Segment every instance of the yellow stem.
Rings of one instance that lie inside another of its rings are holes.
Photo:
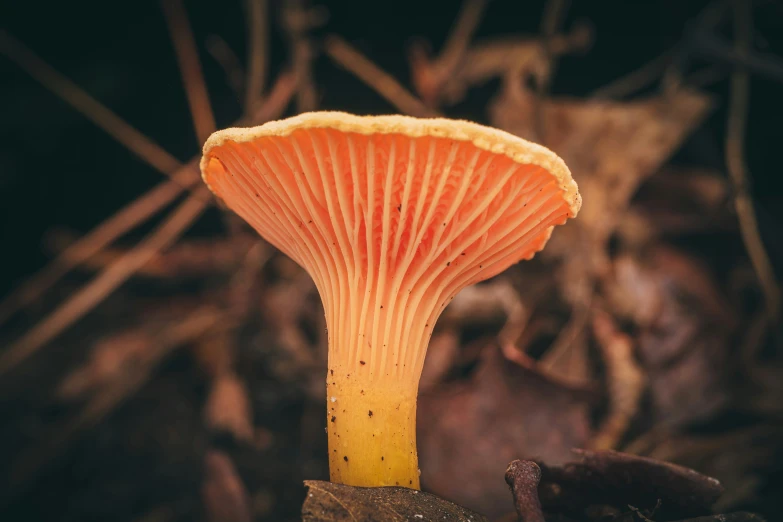
[[[417,382],[381,383],[358,378],[357,372],[352,373],[339,367],[330,368],[327,383],[327,423],[331,482],[367,487],[388,486],[402,486],[415,489],[420,489],[416,437],[416,410]]]

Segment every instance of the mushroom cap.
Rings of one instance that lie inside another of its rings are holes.
[[[554,227],[577,215],[582,200],[565,162],[549,150],[510,134],[470,122],[444,119],[422,119],[404,116],[358,116],[337,112],[313,112],[251,128],[234,128],[216,132],[206,141],[201,166],[204,180],[217,197],[249,223],[259,234],[306,269],[314,280],[323,301],[330,340],[330,359],[345,361],[348,366],[362,364],[362,375],[379,378],[418,380],[432,327],[449,300],[466,286],[494,276],[520,260],[530,258],[544,247]]]
[[[405,253],[414,250],[411,267],[417,259],[465,266],[474,260],[473,274],[463,286],[494,276],[519,260],[529,259],[544,247],[554,227],[577,215],[582,201],[566,164],[552,151],[508,133],[471,122],[441,118],[417,118],[405,116],[360,116],[339,112],[312,112],[250,128],[230,128],[213,133],[204,145],[201,167],[204,181],[214,193],[269,241],[304,267],[319,282],[313,263],[321,264],[323,256],[362,257],[365,263],[353,263],[354,270],[372,260],[390,270],[405,259]],[[484,254],[498,248],[495,257]]]
[[[520,260],[531,258],[546,245],[553,228],[577,214],[582,201],[566,164],[552,151],[510,134],[470,122],[444,119],[422,119],[404,116],[358,116],[337,112],[313,112],[251,128],[234,128],[216,132],[206,141],[201,166],[204,180],[217,197],[254,227],[258,233],[305,268],[312,275],[324,302],[328,322],[335,321],[333,330],[349,329],[354,336],[369,324],[392,324],[376,314],[401,310],[405,318],[390,329],[405,328],[406,321],[428,329],[451,298],[466,286],[494,276]],[[377,329],[370,336],[380,342]]]

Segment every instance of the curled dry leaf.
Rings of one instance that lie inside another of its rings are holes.
[[[543,256],[573,259],[590,272],[601,272],[608,263],[605,245],[620,223],[630,200],[642,181],[657,171],[708,112],[711,105],[709,99],[699,93],[683,90],[665,96],[630,102],[567,100],[545,100],[538,102],[534,94],[518,85],[506,87],[490,106],[490,119],[494,125],[524,138],[541,140],[565,160],[574,174],[584,201],[578,220],[568,224],[554,235]],[[541,121],[545,122],[543,137],[536,136],[535,121],[536,103],[540,103]],[[574,247],[588,240],[587,257],[573,256]]]
[[[221,451],[213,450],[207,453],[204,460],[204,477],[202,487],[202,498],[208,522],[252,522],[249,497],[244,485],[230,457]]]
[[[630,504],[639,509],[655,511],[655,521],[663,521],[709,514],[713,505],[724,490],[718,481],[693,470],[666,462],[613,451],[601,451],[573,450],[579,459],[560,466],[549,466],[539,462],[542,470],[542,478],[539,490],[541,503],[546,511],[561,512],[571,516],[580,516],[591,506],[612,506],[625,510]]]
[[[541,459],[551,463],[563,462],[571,456],[570,449],[585,444],[589,436],[589,411],[592,394],[557,383],[529,368],[522,367],[504,358],[497,344],[484,345],[477,369],[470,380],[448,383],[420,396],[418,408],[418,441],[423,487],[447,499],[453,499],[470,508],[494,517],[513,510],[507,488],[497,470],[504,469],[508,462],[520,457]]]
[[[336,522],[340,521],[363,522],[385,521],[392,522],[438,521],[487,522],[486,517],[430,494],[411,489],[399,487],[383,487],[371,488],[355,487],[327,482],[310,480],[305,482],[308,492],[302,508],[302,522]]]
[[[254,438],[252,407],[246,386],[235,373],[226,373],[215,378],[212,383],[204,414],[207,427],[214,431],[231,433],[238,441],[251,442]]]
[[[626,432],[634,415],[638,412],[638,405],[646,385],[645,375],[635,360],[633,346],[631,338],[618,330],[610,315],[600,310],[595,310],[593,321],[593,329],[606,369],[609,406],[607,415],[591,441],[591,449],[612,449],[616,447]]]

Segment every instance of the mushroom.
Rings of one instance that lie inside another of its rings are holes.
[[[528,259],[544,247],[554,227],[577,215],[582,201],[565,163],[548,149],[498,130],[463,121],[392,116],[357,116],[339,112],[312,112],[250,128],[234,128],[216,132],[205,142],[201,167],[206,185],[231,209],[248,222],[259,234],[302,266],[312,276],[323,302],[328,330],[327,421],[331,481],[358,486],[399,486],[420,488],[415,427],[418,384],[433,326],[451,299],[463,288],[496,275],[518,261]]]

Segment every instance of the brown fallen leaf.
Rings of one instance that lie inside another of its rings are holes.
[[[551,463],[563,462],[571,457],[570,449],[585,444],[590,434],[589,411],[593,396],[584,390],[567,387],[505,358],[497,344],[477,341],[484,345],[477,368],[470,380],[448,383],[420,395],[418,409],[418,446],[423,485],[429,491],[495,518],[513,510],[507,487],[497,471],[516,458],[535,458]]]
[[[731,379],[728,361],[737,316],[710,276],[709,268],[682,252],[666,246],[657,245],[637,254],[622,254],[613,263],[613,274],[604,280],[604,289],[613,309],[637,326],[636,347],[641,367],[647,373],[651,399],[648,423],[664,423],[672,427],[688,425],[711,418],[728,405]]]
[[[520,84],[505,87],[490,106],[490,119],[493,125],[528,139],[540,140],[565,160],[578,183],[584,202],[578,220],[565,226],[554,235],[543,255],[548,258],[561,257],[571,260],[589,273],[602,273],[608,263],[606,244],[621,222],[630,200],[642,182],[657,171],[708,113],[712,103],[707,97],[697,92],[682,90],[663,96],[628,102],[615,102],[599,100],[567,100],[549,99],[538,102],[535,94]],[[535,110],[540,110],[544,136],[537,136]],[[574,249],[584,251],[583,256],[574,256]]]
[[[327,482],[310,480],[304,482],[309,491],[302,507],[302,522],[337,522],[341,521],[362,522],[387,522],[445,521],[486,522],[486,517],[428,493],[401,487],[389,487],[367,488],[349,486]]]
[[[628,505],[645,510],[654,510],[656,522],[709,514],[713,505],[724,490],[717,480],[690,469],[666,462],[613,451],[600,451],[574,450],[577,460],[558,466],[547,465],[539,462],[542,472],[539,494],[542,505],[546,511],[561,512],[571,516],[581,516],[588,507],[607,505],[625,510]]]

